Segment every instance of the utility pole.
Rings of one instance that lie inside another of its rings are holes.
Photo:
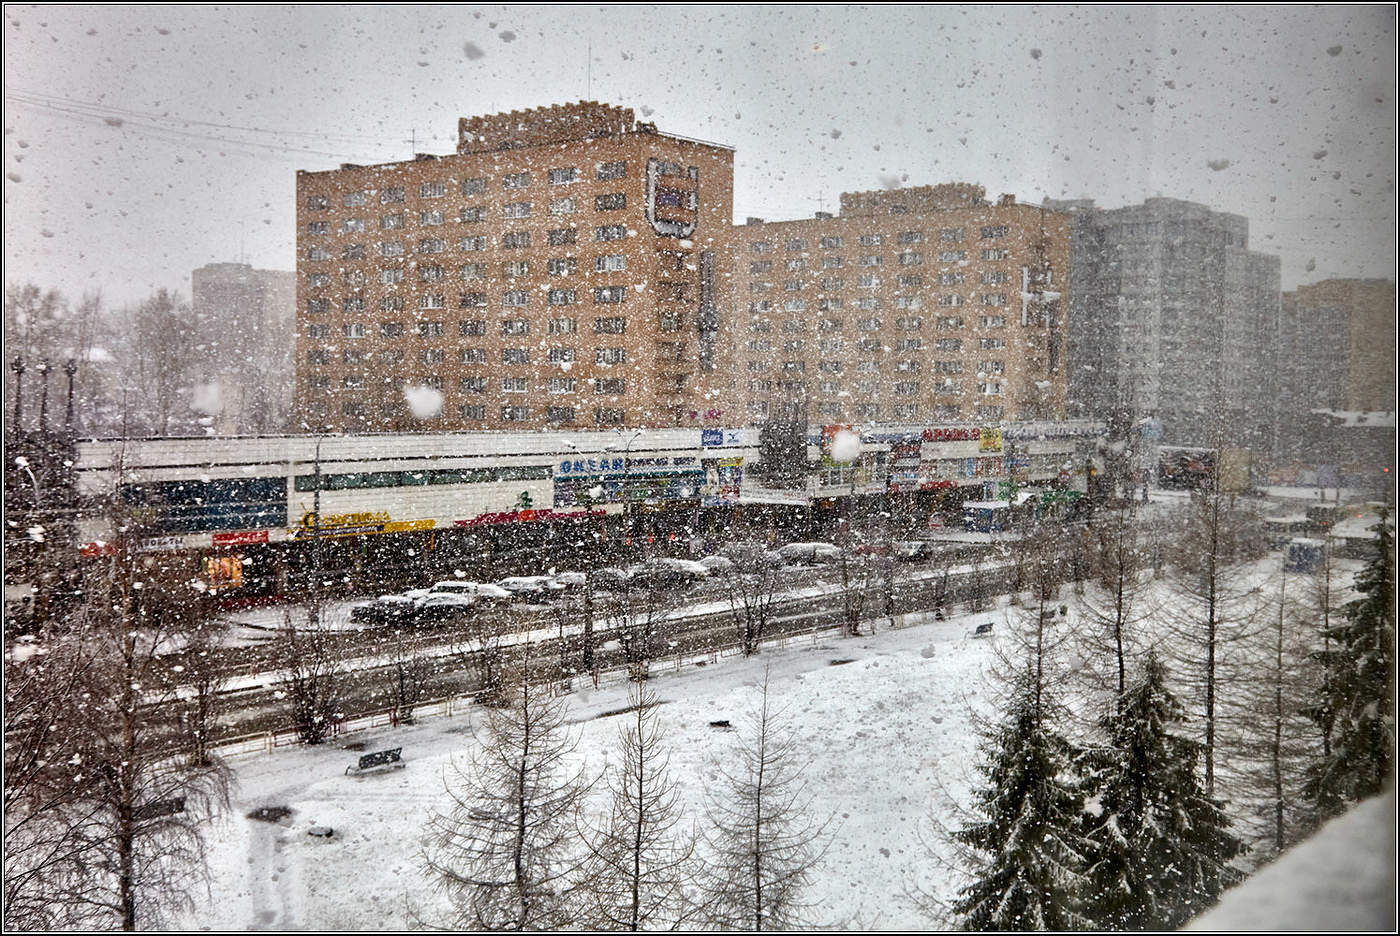
[[[20,355],[16,355],[11,363],[11,368],[16,376],[15,408],[14,417],[14,431],[17,435],[21,430],[21,422],[22,408],[21,404],[22,392],[22,377],[25,369],[24,358]]]
[[[37,368],[41,381],[41,405],[39,427],[40,436],[47,437],[47,398],[48,394],[47,375],[50,370],[50,363],[46,357],[39,361]]]
[[[65,363],[64,370],[68,380],[67,403],[65,422],[65,430],[67,435],[71,437],[73,430],[73,414],[74,380],[78,367],[77,360],[70,358]]]

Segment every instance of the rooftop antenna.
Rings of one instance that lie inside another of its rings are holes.
[[[411,128],[411,135],[409,140],[401,142],[410,142],[410,158],[413,158],[416,154],[417,150],[416,143],[416,128]]]

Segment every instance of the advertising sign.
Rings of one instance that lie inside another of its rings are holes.
[[[212,537],[213,545],[218,546],[250,545],[268,542],[269,533],[266,529],[261,531],[253,531],[229,533],[215,533]]]
[[[718,506],[728,503],[736,503],[739,499],[742,480],[742,458],[730,458],[726,459],[705,459],[705,482],[701,489],[703,506]]]
[[[1000,452],[1002,448],[1002,430],[998,428],[982,427],[979,432],[979,452]]]

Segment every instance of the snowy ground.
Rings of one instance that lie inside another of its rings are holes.
[[[785,706],[797,733],[798,747],[812,757],[806,775],[816,815],[833,817],[831,846],[812,894],[814,923],[853,929],[927,928],[930,924],[904,896],[908,889],[948,884],[927,850],[927,818],[945,791],[964,802],[976,738],[969,722],[969,705],[983,707],[981,667],[990,654],[990,641],[968,637],[975,624],[1003,619],[1001,610],[859,638],[807,639],[783,649],[766,649],[759,657],[660,673],[654,679],[675,771],[697,820],[705,791],[731,756],[735,735],[708,725],[722,718],[741,726],[768,667],[771,693]],[[234,760],[239,782],[232,811],[210,834],[211,899],[180,924],[195,929],[393,929],[406,926],[406,906],[436,907],[435,897],[419,868],[420,835],[431,808],[445,808],[443,769],[473,746],[467,715],[345,737],[367,743],[366,751],[402,746],[408,768],[349,778],[343,772],[359,755],[336,748],[300,749]],[[626,706],[626,686],[619,681],[572,695],[572,717],[580,737],[579,755],[591,773],[600,773],[616,749],[617,719],[598,715]],[[246,814],[262,806],[288,806],[294,813],[278,825],[250,819]],[[306,835],[314,825],[332,825],[337,834],[328,841]]]

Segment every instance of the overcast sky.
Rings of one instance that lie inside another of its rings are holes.
[[[592,98],[633,108],[666,131],[736,147],[735,217],[792,218],[835,207],[841,191],[968,180],[1037,204],[1043,197],[1090,197],[1111,208],[1163,194],[1248,216],[1253,249],[1281,255],[1284,288],[1329,277],[1395,276],[1396,33],[1393,5],[1347,7],[810,7],[164,7],[5,7],[5,218],[7,283],[30,281],[75,295],[99,287],[112,305],[137,300],[160,286],[188,293],[190,270],[206,263],[243,259],[261,268],[294,269],[294,171],[453,151],[457,117]]]

